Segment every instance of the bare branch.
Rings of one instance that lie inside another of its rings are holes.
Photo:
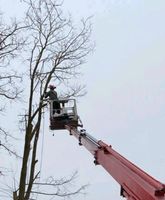
[[[34,183],[34,185],[38,185],[43,187],[47,186],[49,188],[45,188],[46,192],[45,193],[43,188],[42,191],[32,191],[33,194],[36,194],[48,196],[52,196],[67,197],[76,195],[85,193],[84,192],[84,191],[88,185],[84,185],[73,191],[73,189],[70,189],[70,185],[71,187],[74,180],[77,176],[77,171],[73,173],[70,178],[61,178],[60,180],[56,180],[52,177],[50,177],[47,181],[39,183]],[[51,190],[51,186],[53,191],[54,192],[49,191]]]
[[[23,26],[15,21],[10,25],[3,24],[2,22],[3,20],[1,15],[0,18],[0,57],[1,65],[0,67],[5,66],[9,64],[11,59],[12,58],[16,57],[24,45],[25,44],[25,40],[22,39],[22,37],[18,37],[18,33],[19,34],[21,30],[25,28],[25,26]]]
[[[62,192],[64,191],[60,192],[58,191],[55,193],[40,192],[36,191],[31,191],[31,193],[36,194],[44,195],[49,196],[55,196],[64,197],[68,196],[66,197],[77,195],[81,193],[82,193],[82,191],[88,186],[86,185],[84,186],[83,186],[80,188],[72,192]]]
[[[7,149],[7,152],[11,155],[13,155],[17,157],[18,158],[22,158],[14,151],[10,149],[12,148],[8,148],[5,144],[2,144],[0,140],[0,147],[2,146],[6,151]]]

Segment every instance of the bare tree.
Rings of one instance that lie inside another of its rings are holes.
[[[21,50],[24,45],[24,41],[20,35],[19,36],[20,31],[24,28],[20,23],[16,22],[16,20],[13,20],[10,24],[5,22],[1,13],[0,16],[0,96],[1,100],[0,109],[0,113],[4,112],[5,106],[6,99],[7,100],[15,100],[19,95],[21,91],[20,87],[17,86],[16,82],[21,80],[21,76],[16,72],[15,67],[11,66],[10,65],[11,61],[13,61],[13,59],[17,57]],[[3,128],[1,124],[0,125],[0,146],[10,154],[12,154],[16,155],[15,151],[12,150],[10,145],[8,143],[8,138],[12,136]]]
[[[20,200],[28,200],[32,198],[31,195],[35,192],[33,188],[39,176],[40,171],[36,171],[36,165],[38,161],[36,156],[37,146],[39,138],[44,105],[44,95],[51,80],[54,81],[58,84],[67,83],[79,74],[78,71],[80,65],[84,63],[87,56],[93,48],[90,42],[91,29],[91,25],[88,19],[87,20],[83,20],[79,23],[78,28],[75,28],[70,16],[66,17],[65,18],[61,9],[62,3],[56,0],[25,0],[26,4],[28,5],[28,9],[25,22],[27,27],[26,34],[28,35],[28,39],[26,63],[28,73],[29,93],[28,105],[25,134],[25,140],[22,164],[18,191],[14,192],[13,198]],[[76,89],[72,88],[71,92],[67,93],[68,96],[72,95],[76,95],[80,92],[81,86]],[[82,188],[76,192],[70,192],[71,195],[81,191]],[[28,163],[30,163],[30,169],[28,169]],[[58,194],[58,191],[53,195]]]

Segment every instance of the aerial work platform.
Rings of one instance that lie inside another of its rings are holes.
[[[50,129],[52,130],[56,130],[65,129],[65,125],[70,125],[68,126],[75,127],[75,129],[78,125],[78,120],[79,118],[77,114],[77,110],[76,103],[75,99],[60,99],[57,101],[50,101]],[[60,104],[60,108],[56,109],[54,105],[55,103],[59,103]]]

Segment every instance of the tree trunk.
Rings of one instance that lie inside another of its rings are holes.
[[[31,140],[30,140],[32,128],[32,124],[30,128],[27,128],[26,132],[25,141],[24,150],[23,159],[21,173],[20,178],[19,191],[18,200],[24,200],[25,194],[26,185],[27,169],[27,165],[29,157],[30,151],[30,144]]]

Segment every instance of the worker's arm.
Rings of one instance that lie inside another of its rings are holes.
[[[46,92],[44,95],[45,98],[49,97],[50,93],[49,95],[49,92]]]

